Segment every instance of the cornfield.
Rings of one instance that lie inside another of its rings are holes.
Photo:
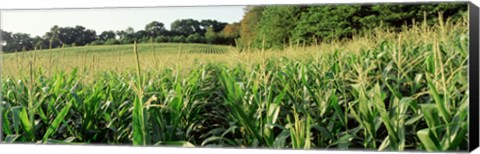
[[[143,44],[133,46],[69,48],[3,55],[6,73],[2,81],[2,97],[1,113],[4,143],[111,144],[117,145],[160,146],[312,149],[365,149],[385,151],[423,150],[430,151],[449,151],[466,150],[468,145],[468,101],[469,97],[467,72],[468,54],[468,22],[454,24],[446,22],[433,27],[415,26],[400,33],[372,30],[372,35],[355,37],[348,41],[334,41],[309,47],[293,46],[280,50],[259,50],[251,49],[241,52],[225,47],[210,47],[206,45],[172,44],[167,46]],[[68,50],[66,59],[62,59],[61,50]],[[93,52],[94,48],[106,51]],[[51,58],[52,51],[56,57]]]
[[[188,48],[188,53],[195,53],[212,54],[222,54],[227,52],[228,50],[227,48],[217,47],[219,46],[215,46],[200,44],[198,45],[192,45],[189,50]]]

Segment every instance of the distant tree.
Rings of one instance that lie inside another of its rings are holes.
[[[132,27],[128,27],[125,31],[127,35],[132,35],[136,32],[135,31]]]
[[[29,34],[21,33],[14,33],[16,34],[12,34],[12,41],[7,44],[7,46],[10,50],[11,51],[18,50],[16,51],[30,50],[34,49],[34,41],[30,36]]]
[[[8,42],[12,40],[12,33],[10,32],[4,31],[0,29],[1,41],[4,42]]]
[[[129,27],[125,30],[121,30],[116,32],[117,36],[118,36],[121,43],[124,44],[129,44],[134,42],[135,40],[135,32],[133,28],[131,27]]]
[[[155,21],[154,21],[150,23],[145,26],[145,30],[148,34],[148,37],[152,37],[154,38],[158,36],[166,34],[167,30],[165,28],[163,23]]]
[[[29,34],[21,33],[13,33],[1,30],[0,29],[1,40],[0,45],[2,45],[2,49],[3,51],[12,52],[16,50],[19,51],[27,50],[31,50],[35,48],[35,40],[32,38],[31,38]]]
[[[240,40],[241,46],[247,46],[253,44],[253,40],[254,40],[257,34],[258,24],[261,18],[264,7],[262,6],[250,6],[245,8],[245,13],[241,21],[240,20],[241,25],[240,36],[241,36]]]
[[[218,36],[217,33],[216,34],[213,28],[214,27],[209,27],[208,29],[207,27],[207,30],[205,34],[205,37],[206,43],[211,44],[217,43]]]
[[[187,37],[186,40],[187,43],[205,43],[205,38],[198,33],[194,33],[196,34],[192,34]]]
[[[105,45],[112,45],[121,44],[120,41],[119,41],[115,39],[109,39],[105,41]]]
[[[96,32],[94,30],[89,29],[82,31],[80,34],[80,38],[77,38],[76,43],[76,45],[82,46],[90,43],[96,40],[97,38]]]
[[[75,28],[69,27],[59,27],[58,29],[58,33],[57,35],[58,39],[62,45],[67,44],[71,44],[75,42],[75,40],[73,40],[77,37],[74,35],[77,35],[75,31]]]
[[[99,40],[105,41],[111,39],[115,39],[116,37],[116,35],[114,31],[105,31],[103,32],[98,36]]]
[[[43,37],[37,36],[33,38],[34,48],[41,49],[48,49],[49,45],[49,41],[42,38]]]
[[[116,36],[117,39],[122,40],[126,38],[126,32],[124,30],[120,30],[115,32]]]
[[[184,43],[185,41],[186,40],[184,36],[180,35],[176,36],[175,35],[172,39],[172,42],[180,43],[180,42]]]
[[[61,43],[59,39],[58,40],[59,27],[56,25],[54,25],[50,30],[48,33],[47,31],[43,37],[44,40],[48,40],[49,43],[48,48],[55,48],[61,46]]]
[[[172,32],[177,35],[181,35],[186,36],[196,33],[202,33],[202,30],[200,26],[200,22],[196,20],[192,19],[182,19],[180,20],[175,20],[171,25],[171,32]]]
[[[226,25],[228,25],[228,23],[224,22],[220,22],[216,20],[209,19],[205,20],[202,20],[201,19],[200,24],[202,31],[203,32],[199,34],[204,34],[210,26],[211,27],[212,27],[214,32],[219,32],[223,30]]]
[[[140,31],[135,32],[135,37],[134,37],[137,42],[146,42],[144,41],[149,40],[149,33],[147,31],[143,30],[138,30]]]
[[[77,45],[82,46],[90,43],[96,40],[96,32],[93,30],[86,29],[85,27],[77,25],[78,26],[72,27],[62,27],[58,28],[58,40],[59,40],[61,44],[70,45]]]
[[[222,31],[222,34],[226,37],[236,38],[240,36],[240,31],[241,27],[240,23],[236,22],[234,22],[234,23],[226,25]]]
[[[240,31],[241,27],[240,23],[234,22],[236,23],[229,24],[226,26],[224,28],[221,32],[221,38],[222,36],[225,42],[223,44],[232,45],[236,46],[236,41],[234,41],[240,37]]]
[[[105,41],[101,40],[97,39],[99,40],[96,40],[90,43],[90,45],[104,45],[105,43]]]
[[[12,49],[10,49],[9,43],[13,42],[12,41],[12,36],[11,32],[4,31],[0,29],[0,33],[1,37],[0,45],[2,46],[2,50],[5,51],[12,51]]]
[[[358,19],[353,19],[353,16],[359,12],[360,8],[358,5],[323,5],[325,6],[309,7],[306,12],[302,14],[296,25],[291,32],[294,35],[292,40],[296,42],[297,41],[311,43],[314,38],[320,40],[331,40],[329,39],[348,37],[352,36],[355,30],[353,22]]]
[[[155,38],[155,42],[159,43],[164,42],[168,42],[169,41],[168,37],[161,35]]]

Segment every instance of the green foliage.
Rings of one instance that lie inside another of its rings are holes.
[[[120,41],[119,41],[115,39],[109,39],[107,40],[106,40],[104,44],[107,45],[111,45],[120,44]]]
[[[105,41],[111,39],[115,39],[116,36],[114,31],[106,31],[102,32],[98,37],[98,41],[99,40]]]
[[[242,20],[241,35],[241,43],[245,46],[261,48],[262,46],[263,37],[265,36],[265,48],[282,48],[286,45],[304,44],[311,45],[325,40],[350,39],[355,35],[368,34],[370,30],[378,28],[399,31],[406,26],[412,26],[416,20],[416,25],[424,21],[429,25],[433,25],[438,23],[437,19],[440,13],[446,19],[457,21],[462,18],[462,14],[467,11],[467,3],[461,3],[449,2],[451,3],[423,4],[380,4],[366,5],[352,4],[330,5],[298,6],[277,6],[257,7],[249,8]],[[253,43],[248,41],[255,40]]]
[[[155,38],[155,42],[160,43],[164,42],[168,42],[169,41],[168,37],[162,35],[160,36],[159,36]]]
[[[175,42],[180,43],[181,42],[185,42],[186,38],[184,36],[178,35],[180,36],[174,36],[171,40],[171,42]]]
[[[324,6],[320,6],[307,8],[308,12],[303,13],[300,17],[298,24],[293,28],[293,37],[290,37],[292,42],[296,43],[297,41],[311,43],[317,41],[313,39],[324,40],[331,40],[337,38],[351,37],[356,29],[361,27],[354,27],[355,17],[362,18],[356,14],[360,11],[360,7],[355,5],[326,5]]]
[[[229,23],[221,22],[220,22],[216,20],[206,19],[208,20],[202,20],[201,19],[200,24],[202,31],[201,35],[202,34],[203,34],[207,31],[209,27],[212,27],[212,30],[217,33],[223,30],[228,24]]]
[[[91,41],[90,45],[101,45],[106,44],[105,41],[97,40],[92,42]]]
[[[190,35],[186,38],[186,42],[189,43],[205,43],[206,41],[204,37],[197,33]]]
[[[211,44],[216,43],[216,41],[218,38],[218,34],[214,31],[213,27],[209,27],[206,32],[205,35],[205,37],[206,43]]]
[[[95,75],[89,74],[90,68],[84,68],[83,74],[78,72],[76,67],[70,71],[55,69],[47,75],[42,69],[20,69],[20,75],[2,78],[1,94],[4,99],[0,107],[2,119],[3,137],[6,143],[57,143],[159,145],[174,146],[280,148],[305,149],[320,148],[385,150],[390,151],[420,150],[431,151],[450,151],[467,150],[469,141],[468,124],[468,102],[469,98],[467,66],[468,62],[468,27],[462,24],[452,25],[449,21],[445,25],[424,27],[432,29],[427,33],[416,27],[402,33],[373,33],[382,36],[400,36],[382,38],[370,46],[355,46],[354,52],[346,49],[349,44],[334,44],[332,50],[319,50],[317,45],[310,48],[292,45],[287,49],[276,52],[248,50],[248,54],[228,52],[227,47],[201,44],[181,44],[181,50],[176,43],[153,43],[153,37],[139,37],[144,31],[136,32],[130,28],[121,32],[121,40],[126,42],[138,40],[151,43],[135,45],[133,55],[130,45],[88,47],[88,53],[98,54],[102,58],[111,53],[123,56],[125,50],[135,57],[136,63],[132,63],[133,70],[102,71]],[[316,25],[301,20],[312,22],[323,17],[337,22],[344,26],[350,25],[359,27],[378,24],[367,12],[364,17],[345,21],[340,12],[355,14],[370,7],[344,7],[302,8],[292,7],[266,8],[261,18],[276,17],[287,20],[297,20],[306,28]],[[200,53],[205,57],[231,57],[250,60],[231,66],[214,62],[193,64],[187,73],[181,74],[182,66],[157,70],[146,65],[138,54],[155,55],[157,50],[163,53],[178,53],[178,59]],[[273,31],[262,26],[262,31],[254,31],[270,42],[265,44],[275,48],[275,42],[289,41],[293,45],[292,37],[301,37],[300,33],[287,33],[288,35],[271,35],[282,39],[268,38]],[[335,36],[353,33],[348,29],[334,33],[324,33],[325,29],[317,27],[315,35]],[[178,35],[164,38],[181,42],[189,39]],[[64,49],[75,53],[81,50],[86,55],[86,48],[73,47]],[[222,37],[212,27],[208,33],[218,39]],[[283,16],[282,12],[301,12],[298,16]],[[314,12],[338,12],[327,17]],[[63,49],[54,49],[42,54],[61,53]],[[4,58],[10,60],[19,54],[6,54]],[[335,28],[332,24],[319,20],[322,25]],[[206,54],[232,53],[223,56]],[[268,19],[273,23],[278,24],[280,20]],[[250,63],[251,57],[261,59]],[[405,19],[410,15],[397,15]],[[256,25],[245,20],[244,24]],[[268,58],[265,53],[274,54]]]
[[[77,25],[78,26],[72,27],[59,27],[57,36],[59,41],[63,44],[70,45],[74,44],[82,46],[88,44],[92,42],[96,39],[96,32],[93,30],[86,29],[85,27]]]
[[[240,35],[240,39],[239,43],[242,48],[253,46],[255,42],[255,39],[257,35],[258,27],[262,14],[263,11],[265,7],[263,6],[247,6],[245,10],[245,13],[240,23],[241,24]]]
[[[145,30],[147,34],[148,35],[143,37],[152,37],[154,38],[158,36],[163,35],[168,32],[167,31],[166,28],[165,28],[163,23],[157,21],[153,21],[145,26]]]
[[[2,45],[2,51],[12,52],[15,51],[31,50],[34,49],[34,46],[36,42],[33,41],[35,40],[31,38],[29,34],[21,33],[15,33],[13,34],[9,32],[4,31],[0,31],[2,42],[0,42],[0,45]]]
[[[290,49],[305,55],[300,58],[282,56],[273,58],[262,57],[259,63],[226,66],[220,63],[195,63],[187,74],[175,73],[181,68],[141,71],[140,65],[144,64],[137,54],[141,54],[152,46],[162,51],[179,44],[141,44],[135,55],[137,70],[111,71],[101,72],[90,81],[85,79],[93,75],[78,73],[75,69],[69,73],[61,70],[54,71],[50,77],[40,70],[33,71],[31,76],[6,77],[2,81],[2,92],[5,102],[2,106],[2,131],[6,143],[58,143],[158,145],[174,146],[278,148],[307,149],[320,148],[385,150],[390,151],[420,150],[433,151],[451,151],[466,150],[469,141],[468,132],[468,84],[466,67],[468,63],[468,29],[460,26],[450,26],[449,33],[444,36],[444,40],[413,43],[412,39],[387,39],[369,48],[360,46],[357,52],[348,52],[341,47],[320,53],[314,48],[305,51]],[[200,44],[189,44],[181,47],[188,54],[227,53],[223,47]],[[102,51],[100,46],[93,52],[102,53],[110,51],[112,46],[106,46]],[[131,45],[115,46],[119,50],[128,50],[131,54]],[[406,38],[418,38],[428,34],[416,33]],[[431,36],[443,36],[442,31],[437,29]]]
[[[261,18],[259,23],[258,32],[255,39],[257,47],[261,47],[262,42],[263,40],[263,36],[265,36],[265,48],[283,48],[284,44],[288,44],[290,40],[288,39],[292,38],[292,29],[294,29],[298,21],[301,10],[304,8],[300,6],[267,6],[263,11]]]
[[[95,30],[86,29],[85,27],[78,25],[74,27],[60,27],[56,25],[52,27],[50,31],[46,33],[43,37],[38,36],[31,38],[29,34],[17,33],[12,34],[12,33],[4,31],[0,31],[3,40],[2,44],[3,50],[8,52],[21,51],[27,51],[35,49],[45,49],[56,48],[64,46],[68,47],[73,46],[98,45],[131,44],[135,42],[142,43],[149,43],[153,37],[155,42],[175,42],[206,43],[205,37],[208,27],[212,27],[212,31],[217,35],[214,37],[210,37],[210,42],[217,44],[227,44],[234,45],[232,36],[225,38],[219,35],[218,34],[229,24],[227,23],[209,19],[200,21],[192,19],[180,19],[172,22],[172,27],[170,31],[165,28],[163,23],[157,21],[153,21],[145,25],[145,29],[136,31],[131,27],[126,28],[125,30],[113,31],[105,31],[97,36]]]
[[[429,25],[435,24],[438,22],[437,19],[439,13],[443,13],[443,17],[447,18],[451,17],[453,21],[461,19],[461,13],[467,11],[467,4],[459,2],[451,2],[449,3],[425,4],[420,5],[408,4],[391,4],[375,5],[371,7],[371,11],[375,12],[377,15],[377,21],[375,21],[378,25],[378,20],[383,21],[386,25],[391,26],[394,28],[398,28],[405,24],[410,25],[412,24],[412,19],[418,22],[422,22],[426,18]]]
[[[230,45],[237,46],[237,40],[239,39],[240,35],[241,26],[240,23],[235,23],[237,22],[230,24],[226,25],[224,29],[222,30],[220,34],[225,40],[225,44]]]
[[[176,34],[186,36],[191,35],[189,34],[200,33],[201,31],[200,22],[196,20],[192,19],[183,19],[179,20],[175,20],[172,24],[171,22],[171,31]]]

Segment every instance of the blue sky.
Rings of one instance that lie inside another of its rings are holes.
[[[219,21],[231,23],[240,21],[244,13],[243,6],[204,6],[200,7],[168,7],[146,8],[118,8],[96,9],[66,9],[44,10],[10,10],[1,12],[1,28],[6,31],[17,33],[18,32],[26,33],[32,36],[43,36],[53,25],[57,25],[61,27],[81,25],[89,29],[95,30],[98,34],[106,30],[124,30],[128,27],[132,27],[135,31],[144,29],[145,25],[152,21],[158,21],[164,23],[166,28],[170,30],[170,24],[177,19],[183,19],[190,18],[198,20],[207,19],[214,19]]]

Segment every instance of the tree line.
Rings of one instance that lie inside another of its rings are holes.
[[[334,39],[348,39],[355,35],[359,35],[371,32],[372,29],[379,28],[388,28],[394,31],[400,31],[402,28],[411,26],[414,24],[422,24],[425,18],[426,26],[436,24],[440,12],[445,19],[450,18],[450,20],[457,21],[463,17],[462,14],[466,14],[468,9],[467,3],[461,2],[444,2],[442,3],[408,4],[371,4],[367,5],[363,4],[319,5],[309,5],[259,6],[247,7],[243,18],[240,23],[241,25],[239,45],[245,47],[254,47],[261,48],[264,41],[263,47],[268,48],[282,48],[287,45],[298,44],[312,45],[321,41],[326,41]]]
[[[114,31],[104,31],[99,34],[94,30],[78,25],[74,27],[64,27],[54,26],[42,36],[38,36],[32,37],[28,34],[22,33],[13,33],[1,30],[0,31],[1,38],[3,42],[3,51],[9,52],[20,51],[26,51],[36,49],[47,49],[68,46],[101,45],[130,44],[134,42],[145,43],[156,42],[154,43],[167,42],[200,43],[216,44],[235,45],[235,38],[239,38],[239,30],[238,32],[239,23],[227,23],[209,19],[200,21],[192,19],[180,19],[172,22],[170,30],[166,29],[164,24],[157,21],[153,21],[147,24],[144,29],[135,31],[131,26],[124,30]]]
[[[14,51],[54,48],[66,46],[129,44],[135,41],[142,43],[155,42],[175,42],[221,44],[237,46],[243,48],[249,47],[260,48],[282,48],[287,45],[298,44],[312,45],[321,41],[336,39],[348,39],[355,35],[367,33],[376,28],[387,28],[398,31],[405,27],[424,22],[429,25],[436,24],[439,13],[445,18],[453,20],[461,19],[463,14],[467,13],[468,5],[463,2],[445,2],[441,3],[411,4],[373,4],[309,5],[291,5],[249,6],[244,9],[245,13],[240,22],[228,23],[209,19],[200,21],[192,19],[180,19],[173,22],[169,30],[166,29],[163,23],[155,21],[147,24],[143,30],[136,31],[130,27],[124,30],[116,31],[105,31],[97,35],[95,31],[82,26],[68,27],[62,27],[54,26],[42,36],[31,37],[27,34],[21,33],[12,33],[0,30],[1,37],[3,41],[3,51]]]

